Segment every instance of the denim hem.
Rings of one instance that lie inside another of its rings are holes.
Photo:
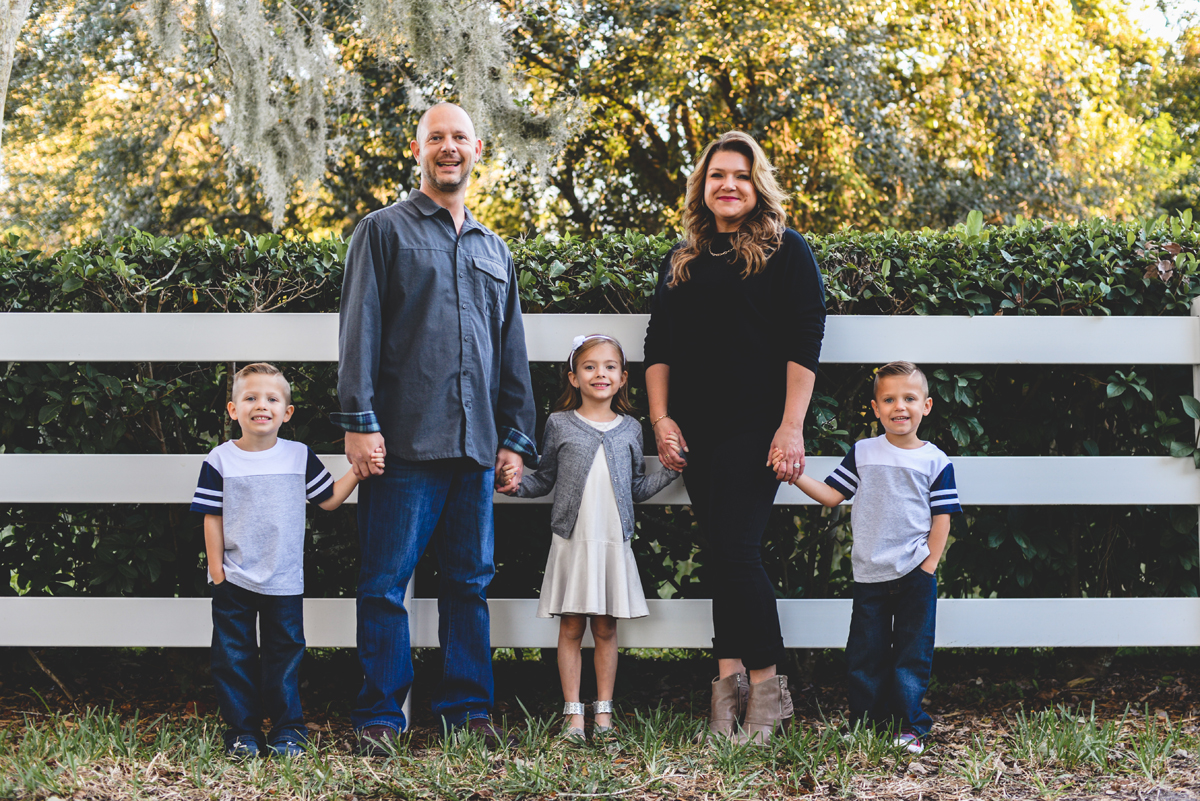
[[[366,722],[360,726],[355,727],[355,732],[360,732],[371,726],[386,726],[398,732],[403,732],[403,727],[396,724],[395,720],[385,719],[375,719]]]

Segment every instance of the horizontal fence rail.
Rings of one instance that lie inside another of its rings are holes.
[[[961,500],[964,505],[1200,505],[1200,480],[1190,460],[1167,457],[955,457],[954,467]],[[205,455],[156,455],[0,454],[0,503],[190,503]],[[658,505],[689,503],[683,481],[676,481],[646,503]],[[776,505],[811,505],[816,503],[792,485],[783,485],[777,494]],[[823,478],[841,461],[836,457],[807,457],[806,473]],[[349,469],[344,454],[320,456],[336,479]],[[530,499],[518,499],[496,494],[496,504],[549,504],[554,495]],[[649,471],[662,469],[657,457],[650,456],[646,462]],[[357,502],[357,489],[348,501]],[[130,482],[129,475],[140,477]]]
[[[1105,599],[942,599],[938,601],[936,647],[1036,647],[1079,646],[1109,647],[1200,646],[1200,598]],[[0,598],[0,646],[67,647],[207,647],[211,640],[211,605],[205,598]],[[709,600],[648,600],[649,617],[621,622],[621,647],[642,648],[711,648],[712,626]],[[846,643],[852,602],[847,600],[779,600],[778,604],[786,648],[842,648]],[[491,599],[491,647],[557,647],[558,621],[536,618],[537,599]],[[356,603],[351,599],[305,599],[305,634],[308,647],[354,647]],[[412,647],[437,647],[437,600],[417,597],[409,605]]]
[[[921,364],[1200,364],[1200,317],[1078,317],[829,316],[821,362],[877,365],[902,358]],[[337,314],[188,314],[0,313],[0,361],[62,362],[67,361],[109,362],[337,361]],[[605,333],[620,339],[630,361],[641,362],[648,315],[525,314],[524,318],[529,359],[540,362],[565,361],[573,337],[581,333]]]
[[[821,362],[873,365],[901,358],[924,364],[1190,365],[1200,393],[1200,317],[1126,318],[1084,317],[1006,317],[830,316]],[[72,314],[0,313],[0,361],[75,362],[162,362],[337,361],[336,314]],[[1200,598],[1149,599],[943,599],[938,602],[937,647],[1138,646],[1200,646]],[[1189,459],[1161,457],[1033,457],[961,457],[954,459],[963,505],[1200,505],[1200,480]],[[141,646],[206,647],[211,638],[211,610],[205,598],[17,598],[0,598],[0,646]],[[189,503],[204,456],[28,454],[0,454],[0,503]],[[574,335],[605,332],[621,340],[631,361],[642,361],[647,315],[525,315],[526,340],[531,362],[564,361]],[[711,607],[707,600],[649,600],[650,617],[622,624],[623,647],[711,647]],[[841,600],[781,600],[778,604],[787,647],[839,648],[845,645],[852,602]],[[493,647],[555,647],[557,622],[535,618],[535,599],[491,599]],[[311,647],[353,647],[355,628],[353,599],[306,599],[306,637]],[[413,646],[437,647],[437,605],[434,599],[416,598],[411,603]],[[676,482],[647,503],[682,504],[689,502],[682,482]],[[825,476],[840,459],[810,456],[807,472]],[[777,505],[813,503],[792,486],[779,491]],[[348,468],[343,455],[321,456],[336,477]],[[548,503],[550,498],[517,500],[497,495],[496,503]],[[648,456],[647,469],[661,469],[656,458]]]

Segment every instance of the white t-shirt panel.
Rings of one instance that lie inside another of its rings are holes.
[[[855,497],[851,515],[853,535],[852,560],[855,582],[877,583],[896,579],[908,574],[930,555],[927,543],[933,515],[961,513],[952,464],[947,456],[933,444],[926,442],[920,448],[906,449],[895,446],[882,436],[857,441],[839,466],[826,478],[826,483],[847,497]]]
[[[265,595],[297,595],[303,593],[303,549],[305,529],[305,505],[307,501],[320,502],[333,495],[333,478],[308,446],[280,438],[273,447],[264,451],[244,451],[231,440],[212,449],[205,460],[191,507],[192,511],[223,516],[224,552],[223,562],[226,578],[237,586]]]

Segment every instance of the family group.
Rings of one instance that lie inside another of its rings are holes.
[[[492,720],[493,692],[487,590],[493,575],[493,492],[531,498],[554,491],[549,552],[537,616],[559,618],[558,663],[564,699],[563,739],[584,744],[587,738],[580,684],[582,638],[589,625],[595,641],[594,743],[610,747],[619,741],[612,700],[618,659],[617,621],[649,614],[633,551],[634,503],[651,498],[682,474],[709,568],[717,677],[712,681],[708,739],[766,744],[793,714],[786,678],[776,670],[785,653],[774,589],[761,561],[761,541],[779,485],[788,481],[827,507],[853,498],[853,614],[847,646],[851,716],[917,754],[932,722],[920,705],[930,677],[937,592],[936,569],[959,505],[952,466],[944,453],[917,434],[932,405],[926,377],[914,364],[895,361],[876,370],[871,408],[884,433],[856,443],[824,483],[806,475],[803,427],[818,368],[825,321],[824,285],[813,253],[803,236],[786,227],[785,196],[761,147],[744,132],[728,132],[704,148],[688,181],[680,242],[662,261],[644,346],[649,418],[662,469],[645,469],[643,426],[630,400],[625,350],[604,333],[576,336],[563,368],[563,389],[535,446],[536,414],[513,260],[505,243],[468,213],[464,198],[482,143],[463,109],[443,102],[424,113],[410,146],[422,183],[407,198],[363,218],[349,245],[340,311],[338,392],[349,472],[336,482],[309,447],[277,436],[293,412],[288,381],[275,366],[254,363],[237,371],[228,408],[242,435],[213,449],[204,463],[191,509],[203,514],[213,614],[212,671],[230,756],[300,755],[307,743],[297,676],[303,653],[303,549],[306,501],[333,510],[358,486],[357,654],[365,677],[352,716],[359,754],[386,755],[408,724],[403,707],[413,681],[405,590],[420,557],[432,542],[439,563],[439,639],[445,661],[431,707],[447,732],[467,729],[493,747],[515,743],[515,735]]]

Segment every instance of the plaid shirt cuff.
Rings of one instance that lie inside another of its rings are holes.
[[[376,416],[373,411],[363,411],[361,412],[336,412],[330,414],[330,421],[348,432],[357,433],[366,433],[381,432],[381,427]]]
[[[521,455],[526,467],[536,469],[539,459],[534,442],[520,431],[506,426],[500,426],[499,431],[501,436],[499,446],[513,451]]]

